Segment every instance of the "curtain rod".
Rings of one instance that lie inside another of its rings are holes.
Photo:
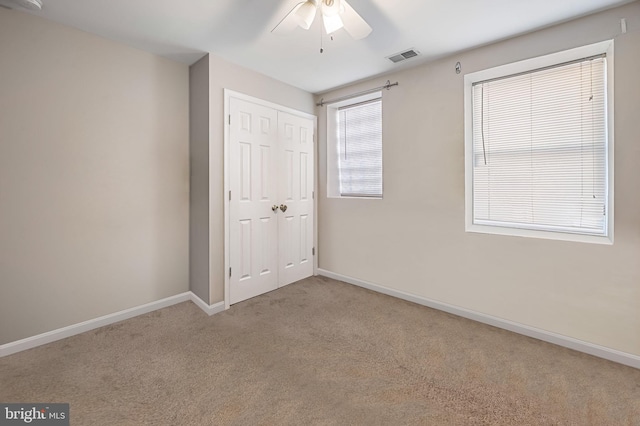
[[[326,101],[322,97],[320,101],[315,105],[321,107],[327,104],[349,99],[359,96],[375,92],[384,89],[390,90],[389,89],[394,86],[398,86],[399,84],[398,82],[392,83],[388,79],[386,84],[382,86],[367,90],[344,96]]]

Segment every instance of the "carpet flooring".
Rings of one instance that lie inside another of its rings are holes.
[[[209,317],[190,301],[0,359],[0,402],[69,402],[71,425],[640,425],[640,370],[631,368],[326,278],[313,277],[233,306],[228,311]]]

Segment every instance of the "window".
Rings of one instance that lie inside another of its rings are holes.
[[[383,193],[382,176],[382,106],[381,91],[375,93],[332,104],[327,105],[327,133],[328,169],[328,197],[358,197],[381,198]]]
[[[465,77],[465,107],[466,213],[467,231],[605,243],[611,243],[613,234],[612,141],[608,128],[611,116],[611,88],[612,42],[606,42],[471,74]]]

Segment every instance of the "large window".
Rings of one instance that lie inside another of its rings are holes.
[[[381,198],[383,193],[382,176],[382,101],[380,91],[372,94],[337,103],[327,105],[327,116],[328,188],[328,196],[333,197],[360,197]]]
[[[466,163],[467,231],[608,243],[612,242],[612,141],[608,130],[611,108],[609,87],[612,41],[472,74],[465,76],[466,98]]]

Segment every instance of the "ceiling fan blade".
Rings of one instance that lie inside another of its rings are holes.
[[[360,15],[348,4],[346,0],[341,1],[344,11],[341,16],[344,25],[344,29],[355,39],[358,40],[367,37],[372,31],[372,29]]]
[[[301,1],[293,7],[293,8],[271,31],[272,33],[280,35],[285,35],[289,33],[295,29],[298,25],[297,19],[295,15],[298,10],[306,1]]]

